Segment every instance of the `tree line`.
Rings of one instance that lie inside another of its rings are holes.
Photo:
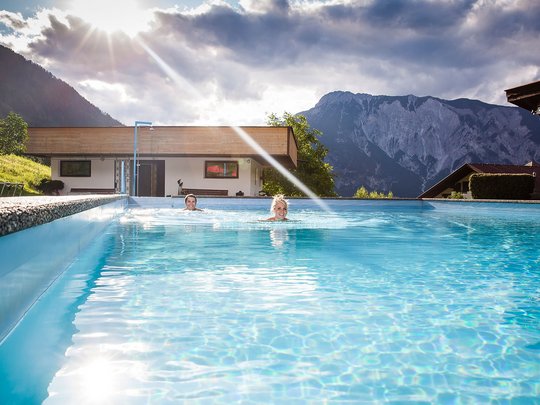
[[[26,150],[26,143],[28,139],[28,125],[21,116],[13,112],[9,112],[5,118],[0,118],[0,154],[3,155],[9,154],[22,155]]]

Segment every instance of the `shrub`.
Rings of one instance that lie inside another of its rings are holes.
[[[58,195],[60,189],[61,191],[64,187],[64,183],[60,180],[55,180],[43,179],[40,183],[37,188],[42,191],[45,195]]]
[[[464,197],[462,193],[461,192],[453,191],[452,192],[448,198],[451,199],[463,199]]]
[[[527,174],[485,174],[477,173],[470,176],[469,185],[473,199],[529,199],[535,185],[535,180],[534,176]]]
[[[382,192],[373,191],[369,192],[367,190],[364,186],[359,187],[353,196],[354,198],[371,199],[386,198],[391,199],[393,198],[393,194],[391,191],[387,194],[386,195]]]
[[[364,186],[360,186],[362,187],[358,188],[353,197],[358,198],[369,198],[369,193],[365,187]]]

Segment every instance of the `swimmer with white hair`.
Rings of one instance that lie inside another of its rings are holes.
[[[271,206],[271,211],[274,215],[274,216],[266,219],[266,221],[288,221],[287,215],[288,211],[288,202],[282,194],[274,195]]]

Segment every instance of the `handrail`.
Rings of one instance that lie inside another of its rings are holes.
[[[5,196],[16,196],[17,191],[19,192],[18,196],[21,196],[23,191],[24,185],[24,183],[4,182],[0,182],[1,189],[0,192],[0,197]],[[10,195],[10,189],[14,190],[13,191]],[[6,195],[4,195],[4,190],[6,190]]]

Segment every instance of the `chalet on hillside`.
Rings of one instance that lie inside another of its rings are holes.
[[[190,191],[200,195],[236,195],[257,196],[262,189],[262,168],[270,166],[264,155],[264,151],[288,170],[297,166],[297,143],[292,127],[252,126],[248,127],[170,126],[134,126],[128,127],[98,127],[28,128],[29,139],[26,154],[51,158],[52,179],[64,182],[62,194],[99,193],[124,193],[141,196],[163,196],[185,194]],[[137,168],[134,176],[134,160]]]
[[[448,198],[453,191],[463,193],[464,198],[472,198],[469,188],[469,180],[471,175],[475,173],[504,174],[530,174],[535,176],[535,188],[531,197],[533,199],[540,199],[540,164],[536,162],[530,162],[524,165],[480,164],[472,163],[463,165],[423,193],[417,198]]]

